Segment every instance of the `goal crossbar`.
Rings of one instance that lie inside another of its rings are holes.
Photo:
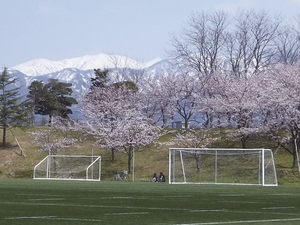
[[[73,155],[48,155],[35,166],[34,169],[33,178],[36,179],[68,180],[79,180],[96,181],[100,181],[101,177],[101,156],[95,156]]]
[[[169,148],[169,184],[186,184],[190,183],[195,184],[221,184],[244,185],[251,185],[274,186],[278,185],[275,165],[273,153],[270,149],[240,149],[218,148]]]

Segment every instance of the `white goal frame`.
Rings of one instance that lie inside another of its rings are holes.
[[[33,179],[60,180],[76,180],[97,181],[101,181],[101,156],[95,156],[73,155],[48,155],[42,160],[34,167]]]
[[[273,152],[269,149],[246,149],[212,148],[169,148],[169,184],[221,184],[244,185],[278,186],[277,176],[276,171]]]

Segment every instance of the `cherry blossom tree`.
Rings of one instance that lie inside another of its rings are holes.
[[[273,139],[283,148],[293,156],[293,167],[299,167],[299,161],[298,152],[300,141],[300,110],[299,106],[300,98],[300,81],[299,77],[300,69],[299,63],[295,65],[277,65],[277,67],[264,73],[247,77],[239,77],[227,75],[219,75],[213,80],[214,82],[211,86],[211,98],[208,99],[207,103],[214,113],[217,113],[224,116],[223,124],[232,125],[239,128],[229,135],[236,137],[240,137],[242,145],[245,149],[247,140],[251,137],[267,131],[271,134]],[[285,136],[282,136],[282,130],[286,134]]]
[[[55,155],[59,152],[58,151],[62,149],[67,148],[75,144],[78,140],[77,138],[69,137],[68,138],[68,133],[69,133],[72,126],[71,121],[69,120],[58,117],[53,117],[52,124],[52,126],[45,129],[40,129],[30,133],[33,143],[37,144],[39,146],[39,150],[42,151],[48,152],[49,155]]]
[[[149,117],[154,118],[157,122],[162,120],[162,127],[166,127],[168,124],[168,119],[173,119],[174,114],[175,96],[177,91],[177,87],[179,84],[177,80],[176,76],[172,76],[167,74],[161,74],[157,80],[156,78],[145,80],[145,81],[142,87],[141,95],[141,99],[146,106],[146,112]]]
[[[234,135],[240,138],[243,149],[246,148],[246,142],[250,137],[259,133],[261,129],[255,129],[261,125],[261,118],[259,113],[260,93],[257,76],[243,77],[238,77],[232,74],[224,73],[216,75],[213,79],[209,80],[210,85],[209,93],[209,97],[207,97],[206,102],[202,102],[214,113],[215,118],[218,118],[218,126],[224,126],[222,127],[232,126],[237,128],[238,130],[234,131]]]
[[[178,75],[177,76],[177,82],[175,96],[175,101],[174,107],[175,111],[178,115],[182,117],[184,124],[185,129],[188,129],[190,120],[192,117],[196,112],[196,100],[195,96],[196,92],[196,86],[197,78],[196,78],[191,74],[187,73],[183,73]]]
[[[231,19],[226,14],[219,12],[211,14],[192,14],[187,28],[178,36],[171,38],[174,49],[171,53],[178,65],[184,64],[189,74],[194,73],[186,84],[184,79],[178,82],[182,89],[175,89],[175,103],[174,113],[183,117],[185,122],[191,119],[191,114],[196,118],[201,118],[213,126],[234,127],[238,128],[229,136],[240,138],[243,148],[247,147],[247,141],[252,137],[266,131],[287,131],[290,135],[284,138],[276,137],[277,142],[293,156],[293,167],[297,164],[299,142],[298,137],[298,113],[300,109],[298,96],[299,58],[299,27],[284,24],[282,16],[271,16],[264,11],[255,12],[253,9],[249,11],[241,10]],[[279,62],[287,65],[280,67]]]
[[[82,99],[83,111],[87,118],[87,120],[81,123],[81,131],[93,136],[96,140],[96,144],[111,151],[112,153],[112,160],[114,160],[114,152],[117,151],[125,152],[128,157],[128,172],[130,173],[131,169],[130,166],[133,155],[133,151],[139,151],[143,150],[145,146],[152,144],[160,135],[160,128],[154,123],[152,119],[143,114],[143,109],[144,105],[139,101],[139,93],[125,85],[114,85],[104,88],[96,88]]]
[[[300,143],[300,109],[299,105],[300,99],[300,64],[294,65],[281,65],[276,68],[270,73],[264,77],[264,83],[268,85],[262,95],[264,102],[263,106],[267,109],[268,115],[268,119],[267,124],[274,138],[277,142],[277,144],[284,148],[287,152],[291,154],[293,158],[293,167],[298,167],[300,171],[298,151]],[[286,136],[282,136],[282,131],[286,131]]]

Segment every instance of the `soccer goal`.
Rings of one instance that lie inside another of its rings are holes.
[[[34,167],[34,171],[33,178],[36,179],[49,179],[64,180],[68,179],[77,180],[100,181],[101,175],[101,156],[85,156],[63,155],[49,155],[46,157]]]
[[[278,185],[276,172],[273,153],[270,149],[230,149],[190,148],[171,148],[169,151],[169,184],[183,184],[187,183],[206,184],[224,184],[247,185],[277,186]]]

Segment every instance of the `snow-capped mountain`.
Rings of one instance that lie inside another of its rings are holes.
[[[28,88],[33,81],[42,81],[46,84],[50,78],[57,79],[62,82],[68,83],[72,83],[73,96],[77,99],[88,91],[90,87],[91,78],[94,77],[94,69],[111,69],[110,77],[111,81],[118,81],[118,79],[128,80],[128,75],[134,75],[142,71],[143,76],[155,76],[158,72],[161,76],[161,71],[165,70],[169,65],[169,61],[158,58],[148,62],[144,63],[123,56],[100,54],[98,55],[90,55],[57,61],[53,61],[45,59],[36,59],[8,68],[10,74],[17,79],[15,86],[20,87],[20,95],[24,97],[28,96]],[[77,105],[72,107],[73,115],[70,116],[78,119],[81,115]],[[117,74],[122,74],[123,77],[119,78]]]
[[[50,78],[57,79],[62,82],[72,83],[73,95],[76,98],[87,91],[90,87],[90,81],[93,76],[94,78],[94,69],[112,69],[111,77],[112,81],[120,79],[119,77],[112,77],[119,72],[125,76],[128,74],[134,74],[138,71],[143,71],[143,75],[154,76],[163,74],[167,70],[174,70],[169,61],[170,60],[158,58],[148,62],[142,63],[127,57],[116,55],[99,54],[97,55],[90,55],[57,61],[53,61],[45,59],[36,59],[20,64],[8,69],[11,74],[18,79],[16,86],[20,87],[21,96],[26,96],[28,93],[28,88],[33,81],[43,81],[45,84]],[[129,77],[123,77],[122,80],[127,80]],[[128,72],[119,71],[126,69]]]
[[[97,55],[87,55],[79,57],[57,61],[53,61],[45,59],[35,59],[18,65],[11,68],[11,70],[17,70],[28,76],[36,76],[54,73],[66,69],[76,69],[84,71],[88,70],[92,70],[98,68],[102,69],[105,68],[122,68],[126,67],[136,69],[144,69],[162,60],[160,59],[155,59],[151,61],[146,63],[142,63],[130,58],[122,56],[116,55],[99,54]]]

